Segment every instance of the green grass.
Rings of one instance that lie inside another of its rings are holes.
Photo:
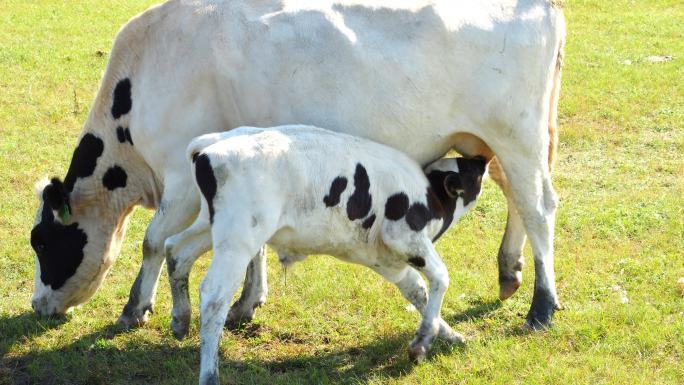
[[[221,375],[225,384],[304,384],[315,383],[372,384],[681,384],[684,380],[684,299],[675,284],[684,272],[684,5],[680,0],[625,1],[575,0],[565,6],[569,32],[560,109],[560,156],[554,179],[562,202],[557,220],[556,256],[558,291],[565,310],[558,313],[553,330],[530,334],[520,330],[531,299],[533,267],[526,266],[524,285],[510,301],[497,301],[496,254],[505,221],[505,201],[496,187],[488,181],[478,207],[437,246],[450,267],[451,283],[443,309],[444,318],[470,340],[464,348],[437,344],[429,361],[413,367],[406,358],[406,347],[419,321],[396,290],[366,269],[325,258],[311,258],[284,273],[273,256],[269,256],[270,297],[253,324],[236,333],[225,332],[221,347]],[[40,319],[30,309],[34,262],[28,239],[37,203],[32,184],[43,175],[63,175],[99,81],[114,36],[120,25],[154,1],[32,1],[5,0],[0,3],[0,194],[0,355],[0,384],[185,384],[197,382],[199,357],[197,316],[188,339],[178,343],[169,332],[170,299],[167,281],[162,278],[156,312],[147,326],[125,333],[112,326],[123,306],[140,262],[142,234],[151,214],[137,209],[120,256],[97,296],[64,320]],[[197,285],[208,263],[205,257],[192,274],[193,304],[197,304]],[[643,59],[652,55],[673,55],[673,61],[655,64]]]

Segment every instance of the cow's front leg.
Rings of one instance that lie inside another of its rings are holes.
[[[256,309],[264,304],[268,295],[267,280],[266,246],[263,246],[250,262],[247,268],[242,292],[240,298],[233,305],[229,311],[225,326],[231,329],[236,327],[245,322],[249,322],[253,319]]]
[[[129,299],[118,320],[118,324],[128,328],[144,324],[148,318],[148,313],[152,311],[159,277],[164,260],[164,241],[170,236],[177,233],[189,225],[199,209],[199,201],[195,188],[188,188],[188,183],[166,183],[160,206],[147,229],[143,243],[143,263],[131,289]],[[173,180],[172,177],[165,180]]]

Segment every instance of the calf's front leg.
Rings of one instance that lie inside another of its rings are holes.
[[[428,300],[428,294],[426,285],[421,275],[412,267],[405,265],[401,267],[377,266],[370,267],[389,281],[395,284],[402,294],[418,311],[424,317],[426,308]],[[450,343],[464,343],[465,341],[462,335],[454,331],[441,317],[439,320],[439,328],[438,337]]]
[[[423,319],[416,334],[416,336],[409,346],[409,358],[414,361],[418,362],[423,360],[426,356],[436,336],[439,335],[442,324],[446,325],[442,319],[440,313],[444,295],[449,285],[449,280],[447,268],[431,242],[425,242],[422,255],[415,256],[410,259],[410,263],[416,268],[424,273],[429,283],[429,291],[428,300],[423,313]],[[454,334],[452,338],[456,340],[463,340],[461,336],[452,331]]]

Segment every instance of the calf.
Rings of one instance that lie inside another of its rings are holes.
[[[196,183],[203,196],[199,217],[187,230],[167,240],[166,247],[174,298],[187,298],[187,279],[197,248],[213,242],[214,257],[201,287],[201,383],[218,383],[218,344],[228,311],[227,298],[232,298],[251,260],[267,242],[286,263],[300,260],[310,254],[330,254],[342,260],[367,266],[395,284],[401,292],[422,314],[423,320],[409,348],[409,355],[414,361],[423,359],[437,335],[453,343],[463,339],[440,318],[440,307],[449,282],[447,269],[432,243],[453,223],[473,206],[479,194],[486,163],[483,159],[442,159],[431,164],[423,171],[417,163],[399,151],[371,141],[310,126],[282,126],[268,129],[241,127],[225,133],[204,135],[192,140],[186,152],[193,161]],[[174,331],[186,332],[190,314],[189,303],[174,303],[173,318]],[[425,275],[430,285],[430,296],[418,271]]]

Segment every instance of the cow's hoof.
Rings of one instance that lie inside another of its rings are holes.
[[[518,289],[521,285],[522,281],[522,274],[518,273],[513,277],[499,277],[499,299],[503,301],[511,297]]]
[[[224,327],[229,330],[234,330],[238,329],[242,326],[252,321],[254,316],[254,312],[248,313],[234,312],[231,310],[225,322]]]
[[[421,344],[410,344],[408,351],[408,355],[411,362],[418,363],[424,361],[427,355],[427,349],[425,345]]]
[[[555,311],[561,308],[560,304],[550,295],[541,291],[535,290],[530,310],[526,318],[526,322],[523,329],[536,331],[549,329],[552,325],[553,318]]]
[[[171,330],[174,337],[178,340],[184,339],[187,335],[189,330],[190,318],[191,318],[190,314],[185,314],[178,316],[173,316],[171,322]]]
[[[149,316],[147,311],[128,311],[124,310],[124,311],[118,319],[116,324],[125,329],[130,329],[139,327],[145,325],[149,320]]]
[[[263,305],[264,301],[260,300],[252,304],[252,306],[246,305],[239,301],[234,304],[231,308],[227,317],[224,327],[230,330],[234,330],[239,328],[241,326],[252,321],[254,317],[257,308]]]

